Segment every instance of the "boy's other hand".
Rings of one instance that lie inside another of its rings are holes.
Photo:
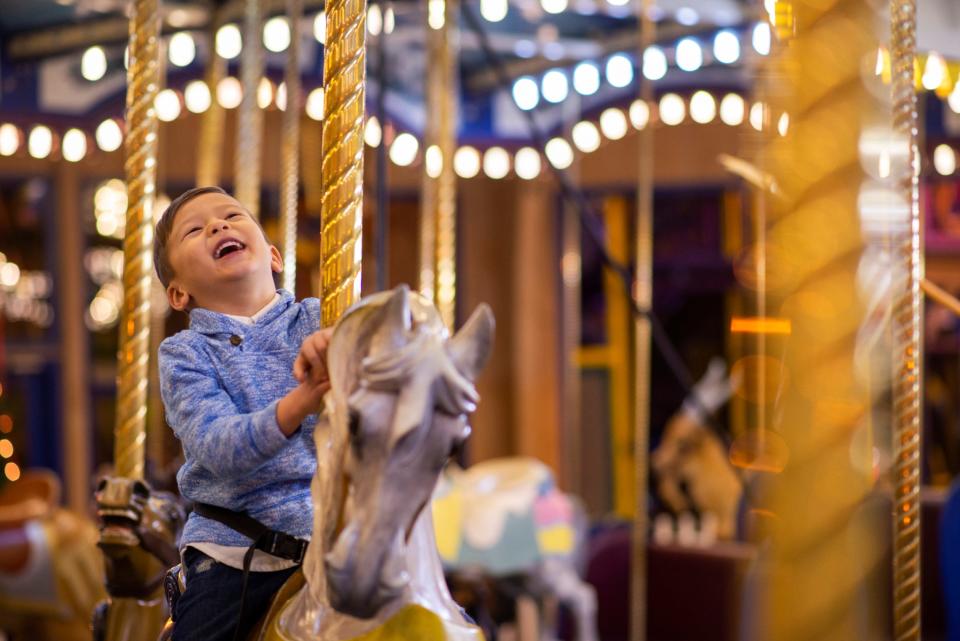
[[[326,362],[327,356],[327,348],[334,328],[324,328],[310,335],[305,339],[293,366],[293,375],[299,383],[309,383],[314,386],[329,387],[329,375]]]

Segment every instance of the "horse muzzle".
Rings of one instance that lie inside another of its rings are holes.
[[[333,549],[325,558],[328,599],[335,609],[345,614],[363,619],[372,618],[386,605],[400,597],[410,580],[406,567],[402,536],[398,536],[393,546],[376,550],[361,550],[358,545],[355,526],[351,525],[342,533]]]

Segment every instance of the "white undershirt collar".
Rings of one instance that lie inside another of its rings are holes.
[[[246,325],[253,325],[281,300],[281,296],[279,292],[276,292],[273,298],[263,307],[252,316],[244,316],[228,314],[224,315]]]

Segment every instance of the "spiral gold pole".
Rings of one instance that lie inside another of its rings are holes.
[[[365,36],[366,0],[333,0],[327,4],[327,43],[324,62],[325,115],[322,144],[322,163],[323,193],[321,235],[321,251],[322,325],[329,326],[352,304],[359,299],[361,282],[363,176],[363,139],[365,84]]]
[[[219,185],[221,178],[221,161],[223,153],[223,144],[225,120],[225,111],[217,99],[217,89],[221,80],[226,76],[227,61],[216,53],[215,40],[216,32],[220,25],[215,19],[209,34],[210,51],[204,80],[211,94],[211,104],[202,117],[199,143],[197,153],[196,186]]]
[[[118,391],[114,457],[116,475],[124,477],[143,478],[147,396],[152,262],[153,214],[156,186],[157,117],[153,106],[159,85],[159,47],[160,17],[157,0],[137,0],[131,4],[127,99],[126,108],[125,168],[128,200],[125,235],[123,245],[125,263],[123,275],[124,298],[121,316],[118,361]]]
[[[243,42],[241,65],[241,79],[243,94],[238,116],[234,174],[235,181],[234,192],[238,201],[246,207],[255,218],[259,218],[260,191],[261,185],[261,157],[263,121],[263,113],[258,104],[257,96],[258,88],[264,73],[264,60],[262,40],[262,0],[246,0],[244,15]]]
[[[892,318],[892,333],[895,359],[893,380],[894,486],[895,493],[893,575],[894,635],[895,641],[919,641],[921,632],[920,535],[920,463],[922,364],[922,315],[920,285],[923,273],[920,239],[920,215],[918,203],[918,180],[917,137],[918,125],[917,102],[914,83],[914,68],[916,52],[916,0],[892,0],[890,5],[891,23],[890,53],[892,74],[893,128],[908,146],[906,170],[899,182],[899,190],[909,210],[909,226],[893,239],[894,262],[900,269],[895,272],[903,281],[895,285],[895,297]]]
[[[630,609],[631,641],[642,641],[646,639],[647,617],[647,599],[648,485],[650,377],[651,328],[649,318],[639,315],[634,322],[634,443],[633,449],[634,471],[633,520],[631,538],[631,560]],[[638,152],[639,170],[637,188],[635,247],[636,269],[633,295],[640,310],[653,309],[653,248],[654,136],[652,127],[648,126],[638,131]],[[654,0],[639,0],[637,4],[640,27],[640,55],[656,42],[656,25],[650,17]],[[653,103],[653,83],[648,81],[642,81],[640,96],[648,105]]]
[[[426,97],[428,118],[425,147],[438,149],[442,162],[438,176],[431,176],[425,171],[423,177],[423,195],[421,211],[421,293],[434,299],[441,316],[448,327],[452,328],[455,320],[456,266],[456,176],[453,165],[457,139],[457,115],[459,90],[457,70],[459,0],[444,0],[442,25],[435,19],[428,18],[427,33],[427,76]]]
[[[870,255],[864,252],[864,237],[878,212],[869,195],[878,183],[861,154],[869,145],[860,144],[883,119],[882,92],[867,87],[878,45],[878,11],[873,0],[790,0],[794,36],[788,46],[775,47],[766,81],[773,117],[767,126],[776,127],[783,113],[790,114],[786,136],[771,132],[761,153],[779,190],[768,201],[765,234],[768,309],[791,322],[785,346],[774,350],[767,340],[767,372],[788,372],[778,389],[777,420],[772,425],[789,458],[781,473],[772,475],[752,500],[760,538],[771,543],[765,556],[770,589],[763,590],[764,616],[752,638],[786,641],[841,641],[884,637],[887,607],[874,578],[882,575],[886,548],[878,531],[889,524],[885,501],[874,496],[872,457],[861,455],[870,441],[870,411],[882,392],[868,388],[870,369],[859,368],[855,359],[874,283],[860,289]]]
[[[300,107],[301,91],[299,64],[299,50],[300,46],[299,27],[303,11],[303,0],[287,0],[286,6],[292,35],[286,64],[285,79],[287,107],[283,115],[280,204],[281,225],[283,241],[282,246],[284,265],[282,287],[292,293],[296,293],[296,254],[299,174],[299,139],[301,111]]]

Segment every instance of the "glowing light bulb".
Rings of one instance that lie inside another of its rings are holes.
[[[561,13],[567,9],[568,4],[568,0],[540,0],[541,6],[546,13],[553,14],[557,14]]]
[[[229,76],[222,79],[217,86],[217,101],[224,109],[233,109],[239,106],[242,101],[243,92],[241,83],[237,78]]]
[[[661,79],[666,75],[668,68],[667,59],[665,54],[661,48],[656,46],[650,46],[644,52],[642,70],[644,77],[650,80],[657,80]]]
[[[703,59],[702,50],[698,42],[692,38],[683,38],[678,43],[676,49],[676,58],[677,66],[684,71],[691,72],[698,70],[702,65]]]
[[[566,74],[562,71],[554,69],[546,73],[543,77],[541,84],[541,93],[544,99],[552,103],[559,103],[566,99],[569,93],[569,85]]]
[[[606,66],[606,76],[608,81],[612,86],[620,88],[628,86],[633,80],[633,66],[631,61],[626,55],[620,54],[615,54],[608,59]]]
[[[364,131],[364,139],[366,144],[371,147],[375,148],[380,145],[382,138],[382,129],[378,120],[375,116],[369,118],[366,123]]]
[[[326,19],[325,12],[321,11],[317,15],[314,20],[313,27],[314,36],[318,43],[325,44],[326,32]]]
[[[646,102],[640,99],[636,99],[631,105],[629,111],[629,115],[631,122],[636,129],[641,130],[648,124],[650,115],[650,107]]]
[[[268,78],[264,77],[259,81],[257,89],[257,104],[260,109],[267,109],[272,102],[274,90],[272,82]]]
[[[158,119],[164,122],[170,122],[176,119],[181,113],[181,105],[179,97],[175,91],[171,89],[164,89],[158,93],[154,101],[154,105]]]
[[[942,55],[932,50],[927,58],[925,68],[921,79],[922,85],[925,89],[932,91],[940,87],[946,78],[947,70],[945,61]]]
[[[527,110],[531,110],[535,108],[539,102],[539,90],[536,82],[531,77],[525,76],[515,80],[512,90],[513,97],[515,102],[520,109]]]
[[[488,149],[483,156],[483,170],[486,176],[492,179],[501,179],[507,176],[510,170],[510,156],[508,152],[501,147],[495,146]]]
[[[399,166],[409,166],[415,160],[419,145],[418,140],[412,135],[408,133],[400,133],[394,140],[391,146],[389,155],[392,161]]]
[[[502,21],[506,17],[508,10],[508,4],[507,0],[481,0],[480,5],[480,11],[483,18],[488,21],[494,23]]]
[[[443,167],[443,155],[439,145],[431,145],[426,149],[424,158],[425,164],[425,171],[430,178],[437,178],[441,175]]]
[[[275,16],[264,23],[262,36],[263,36],[264,47],[268,50],[275,53],[283,52],[289,47],[291,40],[291,32],[289,24],[285,16]]]
[[[730,93],[724,96],[720,104],[720,118],[723,123],[730,126],[738,126],[743,122],[745,114],[745,103],[742,97],[737,94]]]
[[[479,172],[481,168],[481,161],[479,153],[476,149],[470,146],[464,146],[457,149],[454,155],[453,161],[453,165],[455,173],[462,178],[467,179],[475,177]]]
[[[84,158],[87,150],[87,137],[80,129],[72,128],[65,133],[62,142],[62,154],[65,160],[72,162],[78,162]]]
[[[572,148],[566,140],[562,138],[556,137],[547,142],[545,149],[545,153],[549,162],[558,169],[562,170],[568,168],[573,162],[574,156]]]
[[[5,156],[10,156],[17,152],[20,145],[20,135],[19,131],[15,125],[9,123],[0,124],[0,155]]]
[[[717,108],[716,102],[712,95],[705,91],[701,90],[694,93],[691,98],[689,108],[691,119],[700,124],[705,124],[713,121],[716,116]]]
[[[123,141],[123,136],[120,128],[116,121],[112,119],[106,119],[98,125],[95,133],[95,137],[98,147],[103,151],[108,152],[112,152],[118,149],[121,145]]]
[[[319,121],[323,120],[325,113],[325,101],[323,88],[314,88],[308,95],[306,103],[306,112],[309,117],[314,120]]]
[[[669,126],[676,126],[683,122],[685,115],[686,107],[682,98],[678,95],[674,93],[668,93],[661,97],[659,104],[660,121]]]
[[[597,150],[600,146],[601,142],[600,132],[592,122],[587,121],[583,121],[578,123],[572,128],[571,135],[574,145],[583,153],[590,153]]]
[[[542,165],[540,155],[538,151],[530,147],[524,147],[517,151],[514,160],[514,169],[519,178],[526,180],[531,180],[537,177],[540,173]]]
[[[428,18],[428,24],[431,29],[438,30],[444,27],[445,21],[446,4],[444,0],[427,0]]]
[[[368,33],[372,36],[377,36],[381,33],[383,26],[383,18],[381,9],[379,4],[371,4],[367,10],[367,27]]]
[[[947,176],[952,175],[956,170],[957,163],[956,154],[953,148],[946,144],[940,144],[935,149],[933,155],[933,163],[936,170],[940,175]]]
[[[624,137],[628,130],[628,125],[626,117],[620,109],[614,108],[610,108],[601,113],[599,120],[601,130],[606,138],[613,140],[618,140]]]
[[[193,36],[187,32],[179,32],[172,35],[168,45],[168,58],[173,65],[180,67],[184,67],[189,65],[195,60],[196,54],[196,45]]]
[[[287,90],[285,81],[281,81],[276,90],[274,101],[278,109],[285,112],[287,105]]]
[[[785,112],[781,116],[778,121],[778,132],[783,138],[787,135],[789,128],[789,114]]]
[[[205,112],[211,106],[212,100],[211,94],[209,88],[206,83],[200,80],[194,80],[187,84],[184,91],[184,99],[186,107],[190,112],[198,114]]]
[[[766,106],[761,102],[757,102],[751,106],[749,114],[749,121],[752,127],[757,131],[762,131],[766,118]]]
[[[81,75],[87,80],[92,82],[100,79],[105,75],[107,68],[107,62],[105,53],[103,48],[98,46],[93,46],[85,50],[81,58]]]
[[[228,24],[221,27],[217,32],[215,38],[215,46],[217,54],[223,58],[228,59],[234,59],[239,55],[242,49],[242,37],[239,29],[236,25]]]
[[[45,126],[41,125],[36,125],[30,132],[28,138],[28,151],[31,156],[37,159],[44,159],[51,153],[53,145],[53,135],[51,130]]]
[[[740,42],[737,34],[729,30],[722,30],[714,37],[713,50],[714,58],[718,61],[725,64],[731,64],[736,62],[740,56]]]
[[[960,81],[958,81],[954,87],[953,91],[951,93],[948,97],[947,101],[949,106],[954,113],[960,114]]]
[[[598,91],[600,84],[600,75],[598,67],[594,64],[590,62],[583,62],[576,66],[573,73],[573,85],[575,90],[580,94],[586,96],[592,95]]]
[[[754,28],[752,34],[752,44],[755,51],[759,54],[765,56],[770,53],[771,41],[771,32],[769,23],[765,22],[759,22]]]

